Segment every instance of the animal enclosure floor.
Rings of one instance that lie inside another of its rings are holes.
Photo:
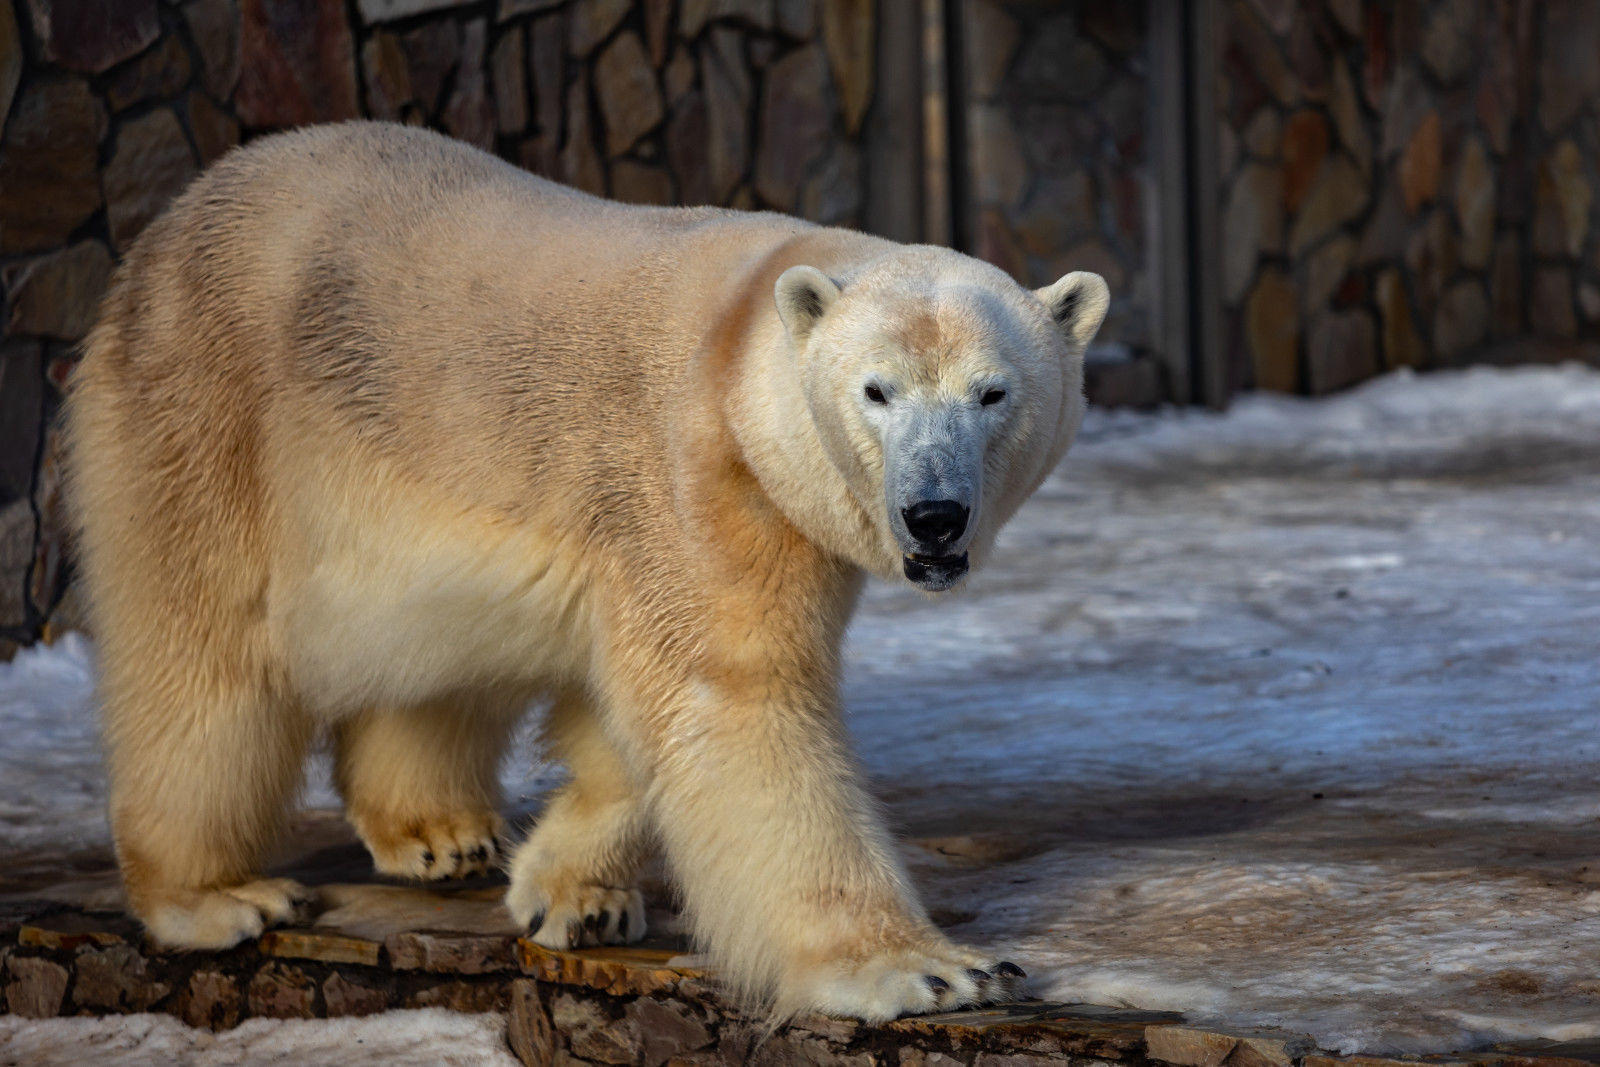
[[[1528,1038],[1572,1040],[1600,1035],[1600,662],[1600,373],[1569,366],[1388,377],[1327,401],[1247,397],[1226,414],[1094,414],[1067,460],[1008,530],[995,557],[963,591],[939,598],[875,584],[850,634],[845,696],[858,745],[934,914],[955,939],[995,947],[1029,968],[1035,993],[1052,999],[1183,1011],[1195,1023],[1285,1026],[1339,1052],[1435,1052]],[[74,638],[0,666],[0,867],[14,886],[29,887],[103,871],[108,852],[86,642]],[[507,768],[508,786],[530,808],[554,777],[526,747]],[[319,764],[307,803],[333,803]]]

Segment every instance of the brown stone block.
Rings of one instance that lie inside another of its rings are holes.
[[[462,981],[453,981],[420,990],[406,999],[406,1006],[415,1008],[438,1007],[465,1013],[479,1013],[501,1011],[506,1007],[506,989],[497,983],[470,983]]]
[[[1587,106],[1600,95],[1600,63],[1596,63],[1595,42],[1600,39],[1600,5],[1581,2],[1539,4],[1538,9],[1543,21],[1542,33],[1543,51],[1538,67],[1540,120],[1547,134],[1559,134]]]
[[[200,155],[201,167],[206,166],[239,143],[239,125],[234,119],[219,108],[204,93],[192,92],[187,99],[187,113],[190,130]]]
[[[664,168],[639,163],[630,159],[622,159],[613,164],[611,174],[611,191],[614,198],[623,202],[657,205],[669,205],[674,203],[672,178]]]
[[[5,987],[6,1004],[10,1013],[27,1018],[50,1018],[59,1015],[63,1003],[68,977],[66,969],[46,959],[12,955],[7,959],[5,972],[7,979]]]
[[[149,975],[146,960],[129,945],[116,945],[105,949],[80,952],[75,961],[76,978],[73,987],[73,1002],[81,1007],[112,1011],[144,1012],[171,992],[171,986],[155,980]]]
[[[525,51],[523,30],[519,25],[504,33],[494,47],[491,58],[495,106],[498,132],[515,135],[526,128],[528,120],[528,94],[525,76],[524,57]]]
[[[874,0],[831,0],[821,6],[822,36],[848,135],[854,138],[859,132],[874,89],[874,49],[876,41],[876,5]]]
[[[608,38],[626,15],[631,5],[629,0],[578,0],[578,4],[572,7],[568,27],[568,47],[571,55],[577,58],[587,57],[597,46]]]
[[[1295,217],[1289,233],[1289,255],[1297,257],[1340,227],[1357,217],[1366,206],[1369,198],[1368,182],[1352,162],[1342,155],[1334,155],[1330,159]]]
[[[6,271],[5,284],[11,303],[9,330],[12,334],[43,336],[75,341],[81,339],[93,324],[100,299],[108,283],[113,265],[109,251],[99,241],[87,240]]]
[[[1254,370],[1254,383],[1257,388],[1293,392],[1298,388],[1298,346],[1300,335],[1298,295],[1294,287],[1277,267],[1269,267],[1262,271],[1245,304],[1244,323],[1246,343]]]
[[[237,0],[189,0],[182,10],[192,38],[201,57],[204,87],[216,100],[229,100],[238,84],[241,66],[241,34],[239,5]]]
[[[1528,324],[1531,331],[1539,337],[1565,339],[1574,337],[1577,332],[1571,272],[1564,268],[1552,267],[1540,267],[1535,273],[1529,297]]]
[[[627,151],[662,121],[665,111],[653,69],[638,36],[630,30],[621,33],[599,56],[594,69],[595,91],[605,126],[606,155],[613,158]]]
[[[557,1042],[549,1017],[543,1005],[537,983],[523,978],[512,983],[507,1018],[507,1042],[520,1062],[528,1067],[550,1067],[554,1059]]]
[[[1319,111],[1301,110],[1292,114],[1284,126],[1282,138],[1283,178],[1283,195],[1286,208],[1291,212],[1297,210],[1310,191],[1327,157],[1330,141],[1328,123]]]
[[[183,188],[198,170],[191,148],[173,111],[164,107],[123,123],[117,134],[114,152],[103,177],[107,204],[108,220],[114,242],[119,250],[126,250],[142,230]]]
[[[187,986],[180,992],[178,1014],[188,1025],[198,1028],[217,1030],[229,1029],[236,1025],[240,1017],[242,1001],[237,981],[227,975],[214,971],[200,971],[191,975]]]
[[[1578,256],[1581,252],[1588,233],[1592,190],[1585,175],[1582,155],[1572,140],[1564,140],[1542,160],[1539,167],[1535,190],[1534,247],[1536,253],[1546,257]]]
[[[106,99],[114,111],[120,111],[141,101],[175,96],[187,86],[192,74],[188,53],[176,35],[169,34],[156,45],[112,75],[105,87]]]
[[[34,80],[16,100],[0,145],[0,220],[0,254],[37,251],[64,243],[70,233],[100,207],[102,199],[98,169],[98,145],[104,125],[101,110],[82,79],[47,78]]]
[[[742,58],[742,33],[729,27],[718,27],[711,32],[701,51],[701,79],[705,99],[707,130],[703,163],[710,192],[709,203],[724,204],[744,177],[749,155],[749,121],[754,95],[748,72]]]
[[[374,941],[305,930],[285,929],[268,931],[260,936],[257,944],[259,951],[268,956],[304,959],[335,963],[348,963],[372,966],[379,965],[381,945]]]
[[[1315,1045],[1311,1039],[1303,1035],[1254,1030],[1226,1033],[1185,1026],[1153,1026],[1146,1030],[1147,1050],[1151,1058],[1186,1067],[1287,1067]]]
[[[156,0],[25,0],[43,58],[78,72],[99,73],[140,52],[154,42],[160,33]]]
[[[1011,122],[1008,109],[996,106],[981,105],[971,108],[968,123],[972,152],[971,166],[977,200],[980,204],[1007,207],[1018,205],[1027,189],[1029,175],[1028,168],[1017,133]]]
[[[435,973],[480,974],[518,969],[515,941],[509,937],[437,934],[421,932],[405,932],[389,936],[385,942],[391,966],[397,970],[422,970]]]
[[[773,26],[774,18],[773,0],[683,0],[679,20],[679,35],[686,39],[695,38],[709,21],[734,21],[756,29],[769,29]]]
[[[570,85],[567,92],[566,139],[560,154],[560,180],[581,189],[601,196],[605,195],[605,174],[603,164],[594,143],[586,87],[581,80]]]
[[[488,94],[485,69],[487,23],[482,18],[467,22],[462,32],[460,60],[453,89],[441,115],[444,126],[454,137],[487,150],[493,148],[495,129],[495,116]]]
[[[301,969],[270,962],[256,973],[249,983],[247,1001],[251,1015],[278,1018],[311,1018],[314,1013],[316,985]]]
[[[13,4],[0,5],[0,129],[3,129],[24,65],[20,34]]]
[[[234,103],[240,120],[247,127],[274,128],[353,118],[359,113],[354,60],[354,46],[342,0],[241,0],[241,71]]]
[[[351,980],[336,972],[322,983],[323,1000],[327,1017],[354,1016],[364,1016],[378,1013],[388,1008],[388,993],[384,990]]]
[[[1495,221],[1495,178],[1488,154],[1479,138],[1473,137],[1466,142],[1457,173],[1454,202],[1462,236],[1460,253],[1463,264],[1474,269],[1482,269],[1488,265],[1493,245]]]
[[[380,30],[374,32],[362,45],[363,68],[367,93],[368,110],[372,117],[391,121],[399,119],[405,105],[414,99],[406,55],[397,36],[389,32]]]
[[[1430,110],[1417,127],[1401,155],[1397,171],[1407,211],[1414,214],[1424,205],[1432,201],[1438,192],[1442,162],[1442,127],[1438,112]]]
[[[18,929],[18,944],[25,947],[35,947],[73,951],[88,946],[112,946],[122,944],[124,939],[117,934],[107,931],[93,930],[65,931],[23,923]]]
[[[1228,304],[1237,304],[1249,290],[1261,253],[1277,253],[1282,248],[1284,225],[1283,175],[1280,168],[1265,164],[1250,163],[1244,166],[1229,186],[1224,203],[1221,228],[1222,294]]]
[[[828,75],[822,50],[814,44],[794,50],[768,69],[761,117],[760,134],[753,178],[754,189],[764,202],[784,210],[793,210],[801,182],[827,146],[831,131],[827,101]]]
[[[452,20],[443,19],[426,23],[403,34],[400,40],[402,50],[406,57],[408,91],[407,98],[417,100],[426,112],[433,113],[439,105],[441,92],[447,78],[456,68],[460,58],[461,43],[459,25]],[[399,85],[397,74],[386,73],[386,85]]]
[[[1418,334],[1402,276],[1399,270],[1391,268],[1382,272],[1377,279],[1375,293],[1382,321],[1382,354],[1384,367],[1390,369],[1401,366],[1416,367],[1424,363],[1425,351],[1423,341]]]
[[[1482,344],[1488,328],[1489,309],[1481,285],[1477,281],[1468,280],[1459,282],[1441,295],[1435,314],[1432,334],[1434,352],[1441,361],[1452,362]]]

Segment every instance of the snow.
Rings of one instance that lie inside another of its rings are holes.
[[[903,587],[871,586],[849,637],[845,697],[862,758],[899,831],[927,901],[952,936],[1023,964],[1043,997],[1183,1011],[1197,1023],[1286,1026],[1341,1052],[1435,1052],[1528,1038],[1575,1039],[1600,1035],[1600,813],[1596,643],[1600,617],[1600,372],[1569,366],[1389,376],[1328,400],[1248,396],[1227,412],[1093,413],[1067,461],[1009,528],[995,557],[963,591],[934,598]],[[22,881],[107,861],[86,641],[70,638],[0,666],[0,856]],[[524,754],[506,771],[513,796],[542,793],[551,774]],[[66,1019],[1,1032],[46,1035],[103,1024]],[[326,1023],[325,1039],[328,1050],[348,1041],[343,1023]],[[332,802],[320,769],[309,802]],[[262,1042],[281,1024],[251,1023]]]
[[[0,1064],[33,1067],[77,1067],[90,1062],[119,1067],[228,1067],[248,1063],[314,1064],[329,1067],[520,1067],[505,1044],[503,1016],[458,1014],[443,1009],[399,1010],[376,1016],[330,1020],[247,1020],[233,1030],[216,1033],[191,1028],[170,1017],[146,1014],[103,1018],[77,1018],[36,1021],[0,1014]]]

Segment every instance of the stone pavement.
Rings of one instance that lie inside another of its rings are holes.
[[[0,899],[0,1010],[31,1018],[158,1011],[202,1028],[228,1029],[249,1018],[329,1018],[422,1007],[506,1014],[508,1045],[523,1063],[645,1065],[790,1064],[1017,1067],[1053,1062],[1208,1067],[1399,1067],[1401,1061],[1327,1055],[1301,1034],[1264,1030],[1217,1031],[1187,1026],[1180,1014],[1033,1001],[992,1009],[904,1019],[875,1027],[818,1015],[801,1017],[776,1030],[731,1002],[672,937],[657,937],[637,946],[553,953],[520,936],[499,903],[502,887],[489,879],[436,888],[319,879],[316,874],[349,876],[361,859],[351,847],[333,847],[287,869],[319,885],[322,911],[309,926],[269,931],[255,942],[221,953],[166,953],[155,950],[116,903],[105,877]],[[1484,1050],[1411,1062],[1542,1067],[1600,1062],[1600,1042]]]

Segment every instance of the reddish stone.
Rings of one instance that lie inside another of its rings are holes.
[[[6,962],[5,998],[10,1013],[27,1018],[50,1018],[59,1014],[64,1000],[68,977],[66,969],[43,958],[11,956]]]
[[[1429,111],[1413,133],[1399,161],[1398,174],[1404,199],[1408,212],[1415,214],[1421,206],[1432,201],[1438,192],[1442,162],[1442,143],[1441,122],[1437,111]]]
[[[313,1016],[316,984],[301,969],[281,964],[269,963],[256,973],[249,985],[247,1001],[251,1015],[278,1018],[309,1018]]]
[[[187,986],[180,995],[178,1015],[190,1026],[203,1029],[220,1030],[229,1029],[236,1025],[240,1017],[242,1000],[237,982],[232,978],[216,971],[200,971],[192,974]]]
[[[1293,114],[1284,126],[1282,140],[1284,205],[1290,213],[1297,210],[1313,186],[1328,152],[1330,138],[1328,123],[1319,111],[1301,110]]]
[[[63,244],[73,230],[102,206],[97,147],[104,126],[101,111],[82,79],[35,79],[16,101],[0,142],[0,209],[0,254],[41,250]]]
[[[386,992],[346,978],[342,974],[335,973],[322,982],[323,999],[328,1017],[353,1016],[366,1016],[386,1010],[388,1006],[388,996]]]
[[[793,51],[769,69],[762,108],[761,131],[753,178],[755,192],[768,204],[783,210],[792,210],[801,182],[825,149],[831,136],[830,121],[826,103],[828,75],[821,49],[814,44]]]
[[[160,35],[156,0],[25,0],[43,58],[83,73],[100,73],[146,49]]]
[[[354,61],[354,47],[342,0],[241,0],[241,72],[234,102],[238,116],[246,127],[276,128],[353,118],[359,114]]]
[[[180,192],[198,170],[191,148],[173,111],[163,107],[123,124],[117,135],[114,153],[103,177],[110,231],[118,249],[125,250],[150,221]]]

